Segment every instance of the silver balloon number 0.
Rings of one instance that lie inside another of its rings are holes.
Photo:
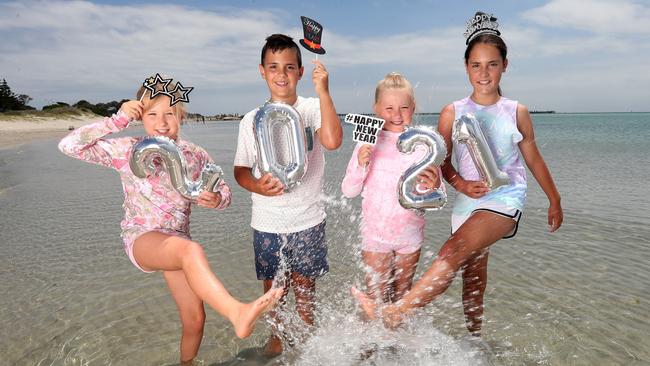
[[[510,181],[508,175],[499,169],[485,137],[481,129],[479,121],[471,114],[466,114],[454,121],[452,132],[452,138],[455,142],[467,145],[469,153],[480,175],[485,181],[490,189],[495,189],[501,186],[509,185]]]
[[[422,192],[417,186],[418,175],[428,167],[432,165],[438,167],[444,162],[447,152],[444,140],[438,132],[430,128],[423,126],[417,127],[409,127],[398,137],[397,144],[397,148],[400,152],[408,154],[412,153],[417,145],[423,145],[427,147],[428,151],[425,157],[407,169],[402,175],[398,183],[398,198],[401,206],[408,209],[429,210],[438,210],[444,207],[447,201],[447,196],[445,190],[438,188]]]
[[[285,191],[289,191],[300,183],[307,170],[307,150],[305,129],[300,115],[291,105],[280,102],[266,102],[256,113],[253,126],[257,152],[257,166],[263,174],[270,173],[279,179],[284,186]],[[283,128],[287,134],[288,150],[287,163],[281,164],[279,157],[282,152],[275,150],[282,146],[278,141],[274,141],[274,132],[277,127]]]
[[[222,179],[223,173],[221,168],[215,164],[209,163],[202,169],[200,179],[195,181],[191,179],[187,169],[187,163],[179,147],[171,139],[161,136],[150,136],[144,138],[133,146],[129,163],[131,171],[139,178],[145,178],[154,173],[155,169],[154,162],[154,158],[159,158],[164,166],[170,177],[171,184],[176,191],[184,197],[191,200],[196,201],[199,195],[202,191],[213,191]]]

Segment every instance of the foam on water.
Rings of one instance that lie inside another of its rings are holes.
[[[362,322],[356,314],[339,314],[321,322],[313,335],[303,344],[296,347],[296,351],[299,355],[293,364],[305,366],[328,365],[374,365],[378,366],[417,365],[488,365],[486,351],[481,348],[479,342],[455,339],[438,331],[431,325],[429,316],[425,319],[414,317],[403,327],[397,330],[388,330],[378,322],[368,323]]]

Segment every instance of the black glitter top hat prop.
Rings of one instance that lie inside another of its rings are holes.
[[[468,45],[471,40],[477,36],[483,34],[492,34],[497,36],[501,36],[498,27],[497,18],[492,15],[493,14],[488,14],[478,11],[473,18],[470,19],[467,23],[467,28],[463,35],[466,39],[466,45]]]
[[[304,38],[299,40],[300,44],[308,50],[314,53],[323,55],[327,52],[321,46],[321,40],[322,36],[323,28],[319,23],[305,16],[301,16],[302,25],[303,25]]]

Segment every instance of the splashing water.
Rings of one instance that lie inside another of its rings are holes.
[[[332,235],[328,237],[331,265],[335,266],[339,260],[347,268],[358,268],[356,272],[344,274],[332,271],[329,279],[319,280],[316,327],[309,327],[298,316],[290,298],[285,306],[275,310],[282,324],[275,324],[269,320],[287,347],[283,355],[271,361],[267,365],[373,365],[380,366],[403,365],[488,365],[489,346],[477,339],[456,339],[437,330],[430,313],[421,311],[406,320],[404,326],[396,330],[388,330],[378,321],[366,322],[356,313],[357,305],[349,292],[350,286],[354,284],[359,288],[363,272],[363,263],[359,258],[358,232],[349,228],[357,228],[360,221],[359,208],[348,200],[325,194],[324,201],[328,208],[335,208],[337,216],[328,216],[328,227]],[[280,275],[275,281],[283,283]],[[285,259],[280,262],[286,265]]]
[[[488,365],[489,347],[479,340],[462,339],[458,340],[435,329],[428,315],[416,316],[412,318],[399,330],[387,330],[380,322],[364,323],[356,314],[341,312],[330,312],[330,316],[322,320],[312,335],[273,364],[287,364],[304,366],[319,365],[373,365],[377,366],[408,365]]]

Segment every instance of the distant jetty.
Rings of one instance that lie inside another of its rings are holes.
[[[187,113],[185,119],[187,121],[205,122],[206,121],[238,121],[242,119],[243,115],[235,113],[233,114],[221,114],[211,115],[205,116],[198,113]]]
[[[552,110],[534,110],[529,112],[532,114],[553,114],[557,112],[553,110]]]

